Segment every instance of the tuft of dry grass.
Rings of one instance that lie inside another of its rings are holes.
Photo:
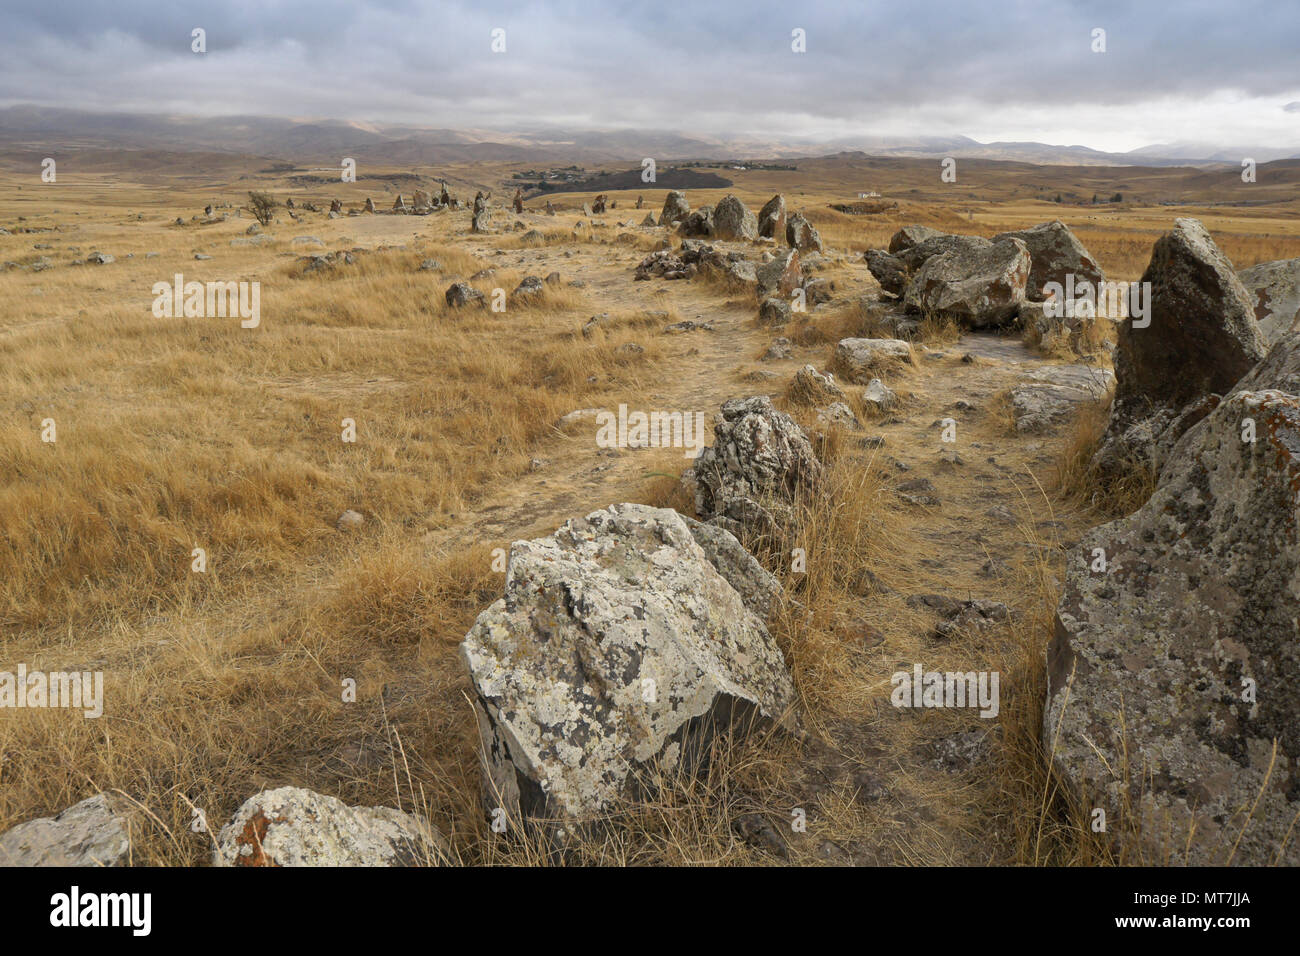
[[[1055,488],[1060,494],[1095,509],[1106,517],[1116,517],[1132,513],[1149,499],[1155,488],[1156,476],[1141,462],[1133,462],[1119,473],[1102,475],[1094,463],[1094,456],[1101,443],[1109,420],[1110,402],[1109,398],[1082,405],[1056,465]]]

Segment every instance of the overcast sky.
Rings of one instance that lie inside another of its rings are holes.
[[[988,2],[977,0],[865,0],[837,3],[808,0],[691,0],[574,0],[417,2],[413,0],[137,0],[0,0],[0,105],[27,103],[85,109],[218,115],[245,113],[507,130],[543,123],[583,129],[639,128],[703,134],[740,133],[775,138],[965,134],[980,140],[1027,140],[1112,150],[1183,141],[1300,149],[1300,4],[1285,0],[1171,0]],[[207,54],[191,53],[191,30],[206,29]],[[505,53],[491,52],[493,29],[505,29]],[[1092,52],[1094,28],[1105,29],[1106,53]],[[806,32],[806,53],[793,53],[791,32]]]

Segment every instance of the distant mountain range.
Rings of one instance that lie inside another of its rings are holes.
[[[945,156],[1024,162],[1042,165],[1169,166],[1239,164],[1246,157],[1262,163],[1280,159],[1300,159],[1300,147],[1285,149],[1183,143],[1152,145],[1122,153],[1104,152],[1081,146],[1061,146],[1032,142],[979,142],[966,136],[897,138],[871,136],[838,138],[830,140],[689,136],[669,131],[630,130],[578,131],[539,127],[510,133],[483,129],[444,129],[336,120],[305,120],[258,116],[195,117],[191,116],[94,112],[24,105],[0,109],[0,150],[43,150],[51,147],[223,152],[296,160],[320,160],[335,165],[344,155],[370,162],[411,165],[479,161],[559,161],[593,163],[638,160],[647,156],[662,160],[748,160],[785,158],[854,151],[885,157],[916,158]]]

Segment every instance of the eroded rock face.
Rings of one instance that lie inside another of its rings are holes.
[[[743,202],[733,195],[728,195],[719,202],[713,211],[713,234],[716,238],[726,240],[752,240],[758,238],[758,225],[756,216],[747,208]]]
[[[761,570],[741,557],[739,544],[719,529],[692,525],[675,511],[625,503],[565,523],[553,536],[512,544],[504,597],[482,613],[460,647],[470,673],[483,744],[484,800],[489,811],[503,808],[508,821],[551,821],[545,832],[558,842],[623,799],[635,799],[649,788],[655,769],[669,773],[696,770],[708,738],[726,728],[746,729],[754,721],[782,720],[793,706],[793,686],[781,654],[756,609],[772,599],[776,582],[764,582]],[[728,578],[752,593],[750,604]]]
[[[1105,280],[1104,272],[1093,257],[1068,227],[1058,220],[1022,230],[1007,232],[994,237],[994,242],[1007,238],[1015,238],[1023,241],[1031,256],[1031,266],[1026,288],[1028,299],[1039,300],[1044,298],[1044,286],[1050,282],[1055,282],[1065,289],[1068,275],[1074,275],[1075,288],[1084,281],[1097,285]]]
[[[0,836],[0,866],[31,867],[64,866],[112,867],[129,865],[131,850],[127,824],[128,820],[122,801],[101,793],[75,804],[52,817],[35,819],[19,824]]]
[[[715,419],[714,444],[701,452],[690,475],[696,483],[696,511],[702,518],[741,536],[747,531],[768,536],[792,518],[792,506],[802,494],[813,492],[821,481],[822,467],[804,431],[786,414],[774,408],[767,395],[727,401]]]
[[[1249,294],[1254,315],[1267,348],[1270,347],[1287,332],[1295,328],[1300,321],[1300,258],[1262,263],[1240,271],[1238,275]]]
[[[1144,862],[1206,864],[1300,864],[1300,847],[1294,839],[1281,851],[1300,803],[1300,670],[1295,623],[1300,614],[1300,533],[1295,489],[1300,486],[1300,397],[1284,391],[1235,391],[1178,443],[1151,498],[1136,514],[1089,531],[1070,563],[1048,656],[1049,688],[1043,731],[1044,744],[1054,749],[1056,769],[1088,806],[1106,808],[1110,831],[1124,839],[1131,825],[1142,825],[1137,845]],[[1256,442],[1243,441],[1243,421],[1255,421]],[[1126,822],[1124,812],[1126,785],[1137,813]],[[1107,571],[1093,571],[1097,548],[1104,549]],[[1279,741],[1275,764],[1269,773],[1274,739]]]
[[[422,817],[389,808],[350,807],[336,798],[300,788],[284,787],[261,792],[247,800],[219,833],[212,860],[214,866],[281,867],[310,866],[390,866],[435,865],[445,859],[446,845],[441,835]]]
[[[779,242],[785,238],[787,217],[786,204],[782,194],[777,194],[764,204],[757,217],[758,237],[774,239]]]
[[[986,246],[967,245],[927,258],[910,280],[904,295],[904,303],[910,312],[950,316],[973,328],[983,328],[1001,325],[1016,317],[1026,297],[1026,285],[1031,259],[1025,244],[1017,239],[1004,239]]]
[[[671,226],[674,221],[685,220],[690,213],[690,207],[684,192],[675,190],[668,192],[659,219],[660,225]]]
[[[685,515],[680,515],[709,561],[737,592],[745,606],[762,620],[766,621],[779,602],[781,595],[781,585],[777,578],[765,569],[753,555],[743,547],[733,534],[720,527],[702,522]]]
[[[1246,289],[1199,221],[1180,217],[1172,230],[1156,242],[1151,261],[1140,281],[1151,283],[1150,326],[1136,329],[1131,321],[1118,323],[1115,362],[1117,385],[1109,423],[1093,463],[1100,474],[1122,473],[1137,464],[1158,472],[1173,443],[1212,408],[1212,396],[1226,394],[1264,355],[1265,349]]]

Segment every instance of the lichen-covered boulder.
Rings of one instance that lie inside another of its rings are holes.
[[[1295,259],[1267,262],[1241,270],[1238,274],[1250,297],[1255,317],[1266,346],[1271,346],[1285,333],[1295,328],[1300,321],[1300,257]]]
[[[733,195],[729,194],[718,203],[713,212],[713,237],[724,240],[755,240],[758,236],[757,217],[746,206],[743,202]]]
[[[738,593],[746,607],[764,621],[768,619],[780,599],[781,585],[777,578],[765,569],[753,555],[743,547],[735,536],[723,528],[702,522],[686,515],[680,515],[709,561]]]
[[[978,236],[937,233],[912,244],[891,252],[910,272],[914,272],[930,259],[949,252],[955,252],[968,256],[987,252],[992,244],[988,239]]]
[[[15,826],[0,836],[0,866],[27,867],[113,867],[130,865],[129,810],[120,799],[101,793],[74,804],[52,817],[34,819]]]
[[[1070,563],[1048,655],[1048,693],[1042,737],[1059,773],[1087,810],[1105,809],[1110,833],[1133,844],[1133,862],[1249,865],[1300,864],[1300,843],[1294,839],[1300,750],[1300,660],[1297,654],[1296,621],[1300,616],[1300,397],[1288,392],[1238,390],[1178,442],[1154,493],[1139,512],[1088,532]]]
[[[449,286],[445,294],[445,300],[448,306],[454,308],[459,308],[471,305],[485,305],[485,300],[483,294],[465,282],[457,282]]]
[[[758,235],[762,238],[770,238],[779,242],[785,239],[786,232],[787,212],[783,194],[776,194],[761,209],[757,218]]]
[[[390,866],[435,865],[446,861],[446,842],[424,817],[384,807],[350,807],[336,798],[293,786],[264,791],[246,800],[219,834],[212,861],[214,866],[272,867],[331,866]]]
[[[661,225],[671,227],[674,221],[683,221],[690,215],[690,207],[684,192],[675,190],[670,191],[667,195],[658,221]]]
[[[1027,297],[1036,301],[1044,298],[1044,286],[1053,281],[1065,289],[1068,275],[1074,275],[1074,286],[1078,287],[1085,281],[1096,285],[1105,281],[1104,272],[1093,257],[1068,227],[1060,220],[1037,225],[1027,229],[1005,232],[994,237],[993,242],[1006,238],[1015,238],[1023,241],[1031,256],[1031,265],[1026,288]]]
[[[803,275],[799,251],[795,249],[789,249],[777,255],[769,262],[756,265],[756,290],[759,300],[770,297],[779,297],[788,301],[794,290],[802,287]]]
[[[975,245],[960,246],[926,259],[912,277],[904,294],[905,307],[913,313],[945,315],[956,319],[973,328],[982,328],[1001,325],[1016,317],[1026,297],[1026,286],[1031,260],[1025,244],[1017,239],[1004,239],[982,247]]]
[[[714,421],[714,444],[702,450],[689,477],[695,481],[696,511],[703,519],[742,536],[746,531],[761,536],[771,535],[792,519],[792,506],[802,494],[814,492],[820,481],[823,468],[802,428],[786,414],[774,408],[767,395],[727,401]]]
[[[490,197],[480,192],[476,195],[472,210],[471,231],[475,233],[489,232],[492,213],[490,202]]]
[[[537,276],[526,276],[515,289],[512,295],[513,300],[526,302],[538,299],[544,295],[546,290],[543,280]]]
[[[823,244],[819,232],[813,225],[802,213],[794,213],[788,217],[786,225],[786,239],[789,246],[803,253],[823,251]]]
[[[1156,241],[1151,259],[1141,281],[1151,283],[1149,325],[1138,328],[1130,320],[1117,324],[1116,393],[1107,427],[1092,463],[1101,476],[1124,474],[1137,466],[1158,473],[1173,443],[1212,408],[1211,396],[1226,394],[1264,355],[1265,349],[1247,292],[1228,261],[1198,220],[1179,218],[1174,229]]]
[[[551,536],[512,544],[503,597],[481,614],[460,647],[471,677],[482,742],[485,804],[490,813],[503,809],[508,826],[537,824],[558,845],[586,825],[599,825],[602,813],[649,791],[658,773],[694,772],[711,737],[730,728],[740,731],[789,716],[795,696],[786,664],[757,610],[770,601],[776,583],[763,584],[761,569],[742,558],[739,543],[719,529],[693,525],[673,510],[625,503],[567,522]],[[750,602],[727,578],[745,577],[740,588],[751,592]]]

